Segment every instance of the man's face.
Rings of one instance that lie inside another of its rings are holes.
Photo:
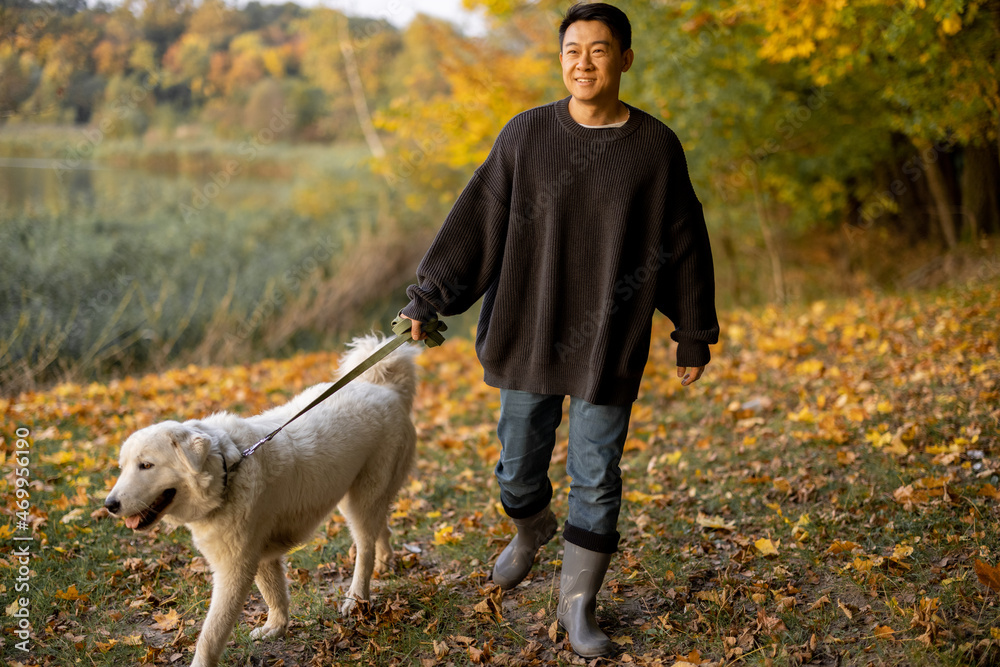
[[[618,101],[621,74],[629,68],[634,57],[631,48],[622,54],[619,44],[605,24],[599,21],[578,21],[571,24],[565,32],[560,57],[564,84],[572,96],[579,101],[595,103],[613,103]]]

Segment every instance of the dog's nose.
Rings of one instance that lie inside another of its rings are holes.
[[[113,515],[117,515],[120,509],[120,502],[116,499],[109,497],[105,501],[104,505],[108,512]]]

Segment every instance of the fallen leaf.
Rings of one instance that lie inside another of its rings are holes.
[[[700,652],[696,649],[693,649],[687,656],[681,655],[678,660],[672,667],[696,667],[702,664],[706,661],[701,658]]]
[[[1000,493],[991,483],[987,483],[979,490],[977,495],[981,497],[986,497],[990,498],[994,500],[1000,500]]]
[[[703,528],[733,531],[736,529],[736,525],[734,521],[727,521],[723,518],[719,516],[709,516],[699,512],[696,519],[696,523]]]
[[[97,649],[103,653],[107,652],[118,643],[118,640],[111,639],[106,643],[95,641],[94,645]]]
[[[461,541],[464,535],[454,533],[454,527],[450,525],[446,525],[435,531],[433,540],[434,544],[439,545],[455,544]]]
[[[73,601],[76,600],[81,600],[85,601],[89,599],[88,596],[79,592],[74,583],[64,591],[57,589],[55,597],[60,599]]]
[[[497,585],[488,589],[486,598],[474,606],[474,611],[478,613],[493,617],[498,623],[503,621],[502,608],[503,590]]]
[[[1000,567],[994,567],[978,559],[974,563],[974,568],[977,576],[980,582],[995,592],[1000,592]]]
[[[165,614],[153,614],[153,619],[155,622],[152,628],[162,631],[170,631],[175,630],[182,621],[182,620],[176,609],[171,609]]]
[[[829,604],[831,601],[828,596],[824,595],[808,607],[807,612],[811,612],[817,609],[822,608],[825,604]]]
[[[77,508],[72,510],[63,516],[60,520],[61,523],[66,524],[78,520],[82,517],[83,513],[83,508]]]
[[[755,541],[755,546],[762,555],[766,557],[778,555],[778,550],[772,541],[766,538],[762,538]]]

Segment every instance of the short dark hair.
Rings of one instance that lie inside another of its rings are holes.
[[[569,26],[578,21],[599,21],[608,27],[613,36],[618,42],[623,53],[631,47],[631,26],[627,15],[621,10],[609,4],[598,2],[589,3],[579,2],[569,8],[560,26],[559,33],[559,43],[561,52],[565,34]]]

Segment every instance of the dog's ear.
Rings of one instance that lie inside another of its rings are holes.
[[[193,473],[200,472],[211,449],[212,442],[209,435],[195,430],[186,429],[180,437],[171,437],[171,442],[179,459]]]

